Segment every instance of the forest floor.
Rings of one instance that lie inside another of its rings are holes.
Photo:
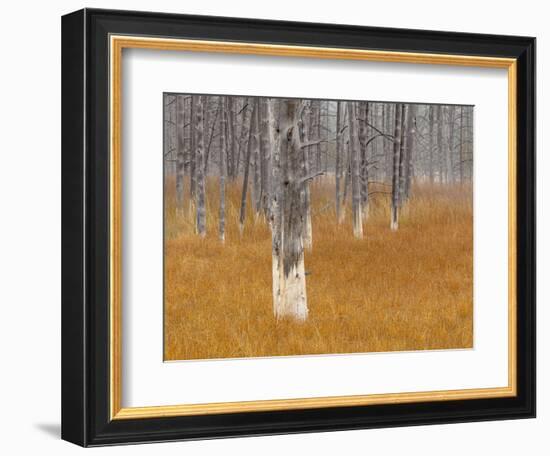
[[[305,254],[309,316],[305,323],[274,319],[272,307],[271,235],[263,216],[256,219],[249,209],[243,234],[239,234],[238,221],[241,187],[236,182],[227,186],[226,242],[222,244],[218,239],[218,187],[212,182],[207,187],[207,236],[203,240],[194,233],[194,219],[186,208],[183,215],[176,215],[174,181],[167,178],[165,201],[165,360],[223,358],[464,348],[473,347],[473,214],[471,186],[415,185],[411,199],[403,210],[398,232],[389,231],[389,197],[380,188],[372,195],[368,220],[364,224],[364,240],[353,238],[349,203],[344,224],[335,223],[334,185],[328,177],[311,184],[313,249]]]

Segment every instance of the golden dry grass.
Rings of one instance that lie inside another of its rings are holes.
[[[228,186],[226,243],[222,245],[217,238],[218,190],[214,182],[208,184],[207,237],[201,240],[194,233],[192,216],[175,214],[174,180],[167,179],[165,201],[165,360],[221,358],[462,348],[473,347],[473,225],[470,187],[456,187],[415,185],[413,197],[403,211],[399,232],[390,232],[387,196],[381,193],[373,194],[369,218],[364,225],[364,240],[353,239],[349,210],[344,224],[336,225],[333,204],[333,185],[329,178],[311,185],[313,216],[313,250],[306,253],[307,287],[309,317],[306,323],[274,320],[272,309],[270,232],[263,220],[255,220],[249,211],[243,237],[239,235],[237,220],[241,186],[237,183]]]

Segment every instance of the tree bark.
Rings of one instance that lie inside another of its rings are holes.
[[[335,169],[335,201],[336,217],[337,223],[341,224],[343,222],[342,211],[341,191],[340,186],[341,188],[342,168],[343,170],[342,161],[342,150],[343,152],[342,143],[343,129],[341,115],[341,102],[338,100],[336,111],[336,146]]]
[[[433,128],[434,120],[433,111],[433,107],[431,104],[428,108],[428,124],[429,128],[428,139],[428,165],[429,179],[431,185],[434,181],[434,175],[433,152]]]
[[[354,102],[348,102],[347,104],[349,123],[350,146],[352,179],[352,201],[353,223],[353,233],[355,237],[360,239],[363,237],[362,216],[361,187],[360,151],[360,147],[357,134],[356,103]]]
[[[202,237],[206,237],[206,182],[204,156],[204,96],[197,96],[197,100],[195,108],[195,115],[194,119],[195,125],[195,155],[196,161],[195,165],[196,183],[196,226],[197,234]]]
[[[247,199],[248,181],[251,155],[253,147],[252,146],[252,139],[253,121],[255,117],[256,108],[257,104],[255,99],[252,101],[252,111],[247,131],[245,128],[243,135],[247,134],[248,138],[247,140],[245,161],[243,165],[244,169],[243,170],[244,175],[243,180],[239,221],[239,226],[240,232],[242,235],[244,228],[244,224],[246,216],[246,207]]]
[[[313,244],[312,227],[310,196],[310,186],[309,181],[304,183],[303,195],[303,199],[305,218],[303,225],[303,238],[304,246],[307,250],[311,250]],[[304,100],[300,105],[300,110],[299,114],[301,117],[297,120],[297,124],[299,127],[300,140],[302,143],[307,142],[308,138],[310,138],[310,127],[304,119],[310,119],[311,102]],[[305,147],[301,150],[302,160],[303,175],[308,176],[310,172],[309,147]]]
[[[298,118],[300,101],[292,99],[281,104],[279,118],[275,118],[274,100],[270,100],[269,113],[273,155],[273,172],[272,179],[273,185],[271,215],[272,223],[273,285],[274,313],[277,319],[288,317],[298,321],[305,321],[308,315],[304,261],[304,251],[302,235],[303,205],[302,189],[304,183],[301,174],[303,156],[299,134]]]
[[[220,193],[219,216],[219,238],[221,242],[225,242],[225,194],[227,167],[226,163],[229,149],[228,144],[229,141],[227,132],[228,128],[228,117],[227,97],[223,96],[221,99],[221,116],[220,134],[219,167]]]
[[[357,122],[358,128],[358,134],[360,149],[360,186],[361,208],[362,216],[365,221],[368,217],[368,206],[369,202],[368,187],[368,171],[367,142],[367,123],[369,115],[369,107],[368,102],[361,102],[356,104],[358,111],[358,116],[362,121]]]
[[[401,152],[401,144],[402,114],[403,104],[396,104],[395,109],[394,134],[393,149],[392,185],[392,190],[390,224],[391,231],[395,231],[398,229],[399,219],[399,198],[400,194],[399,185],[399,167]]]
[[[185,109],[184,105],[185,101],[185,97],[179,94],[176,99],[176,117],[177,139],[176,166],[176,210],[180,215],[183,210],[184,202],[184,172],[185,158],[184,154],[185,146]]]

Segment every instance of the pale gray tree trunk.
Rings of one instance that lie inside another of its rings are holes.
[[[264,98],[260,102],[260,149],[262,165],[262,174],[261,179],[262,183],[262,187],[261,191],[262,195],[262,206],[264,213],[269,221],[269,210],[271,202],[271,158],[269,136],[268,104]]]
[[[464,151],[463,144],[463,130],[464,126],[463,121],[464,112],[464,108],[460,106],[460,124],[459,129],[460,127],[459,136],[459,175],[460,183],[463,183],[464,175],[464,156],[463,149]]]
[[[281,104],[278,119],[276,118],[274,100],[270,100],[269,112],[273,163],[272,181],[273,185],[271,212],[273,268],[273,293],[274,313],[277,319],[288,317],[298,321],[306,321],[308,313],[305,277],[302,217],[303,213],[303,190],[304,178],[301,174],[303,157],[299,133],[298,119],[300,103],[298,100],[289,100]]]
[[[447,183],[453,183],[454,181],[453,154],[454,144],[454,107],[450,106],[447,108],[448,114],[449,134],[447,143],[446,156],[446,163]]]
[[[336,110],[336,146],[335,169],[335,197],[336,219],[339,224],[343,222],[342,211],[341,188],[341,183],[343,164],[343,156],[342,158],[343,150],[342,144],[343,128],[341,114],[341,102],[338,100]]]
[[[401,117],[401,135],[399,159],[399,197],[398,206],[400,210],[402,205],[405,198],[405,166],[407,157],[406,156],[407,152],[406,145],[407,133],[408,117],[410,110],[410,106],[405,104],[402,106]]]
[[[197,158],[196,149],[196,121],[195,117],[196,111],[196,96],[191,96],[190,103],[190,136],[189,171],[189,207],[190,215],[194,215],[196,204],[195,205],[196,197],[196,185],[197,181],[196,168],[196,162]]]
[[[253,182],[251,196],[251,200],[254,211],[255,221],[259,217],[261,208],[261,200],[262,196],[261,191],[261,172],[262,174],[260,135],[260,101],[258,98],[255,102],[254,124],[254,128],[252,136],[253,142],[252,163],[251,163],[254,174],[253,177]]]
[[[360,239],[363,237],[362,216],[361,191],[360,147],[357,134],[356,103],[352,102],[347,103],[349,126],[350,143],[352,182],[352,202],[353,224],[353,233],[355,237]]]
[[[219,168],[220,190],[219,219],[219,238],[221,242],[225,242],[225,194],[227,167],[226,163],[229,149],[228,144],[229,141],[227,132],[228,126],[227,97],[223,96],[221,99],[222,106],[220,132]]]
[[[369,179],[368,172],[367,141],[367,123],[369,115],[369,106],[367,102],[363,102],[355,104],[358,110],[357,115],[361,120],[357,122],[358,128],[358,134],[360,149],[360,186],[361,208],[362,217],[365,221],[368,218],[369,208],[368,179]]]
[[[429,180],[432,185],[434,181],[434,174],[433,151],[433,127],[434,121],[433,110],[433,106],[430,105],[428,108],[428,125],[429,129],[428,138],[428,158]]]
[[[414,136],[414,120],[416,109],[415,105],[408,105],[407,110],[405,141],[406,146],[405,149],[404,172],[404,187],[403,191],[406,201],[410,197],[410,193],[413,170]]]
[[[206,178],[205,174],[204,145],[204,96],[197,96],[195,110],[195,115],[194,119],[195,125],[195,157],[196,161],[195,165],[196,183],[196,226],[197,234],[202,237],[206,236]]]
[[[177,139],[176,166],[176,208],[178,214],[182,214],[184,203],[184,187],[185,147],[185,97],[179,94],[176,99],[176,117]]]
[[[443,135],[443,120],[442,109],[441,105],[436,106],[437,128],[437,134],[436,138],[437,142],[437,148],[439,175],[439,180],[438,178],[439,183],[443,183],[444,179],[444,160],[443,143],[442,139]]]
[[[244,169],[243,183],[241,197],[241,201],[239,221],[239,225],[240,233],[243,233],[246,214],[247,193],[248,189],[248,182],[252,149],[252,133],[254,126],[254,122],[257,104],[255,100],[251,100],[252,106],[252,111],[249,122],[248,129],[243,129],[248,135],[246,150],[246,157],[243,165]]]
[[[395,109],[394,134],[393,147],[392,187],[390,226],[391,230],[395,232],[398,228],[399,220],[399,198],[400,194],[399,185],[399,167],[401,151],[401,144],[402,114],[403,104],[396,104]]]
[[[310,195],[310,190],[309,181],[304,183],[303,198],[304,209],[303,238],[304,247],[309,250],[312,248],[313,243]],[[300,140],[302,143],[307,142],[311,135],[310,128],[311,126],[307,124],[307,119],[311,119],[310,110],[311,112],[311,101],[304,100],[301,104],[299,114],[302,117],[297,120],[299,127]],[[310,152],[310,146],[302,148],[302,159],[303,175],[306,176],[310,174],[310,162],[309,158]],[[313,147],[318,147],[318,143],[317,145]]]

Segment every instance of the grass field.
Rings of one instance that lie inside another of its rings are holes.
[[[473,347],[473,225],[471,187],[414,185],[412,198],[402,213],[399,231],[390,231],[387,195],[378,192],[372,196],[369,219],[364,223],[364,240],[353,239],[349,206],[345,223],[339,225],[335,223],[333,185],[329,177],[311,184],[313,235],[313,249],[305,255],[309,317],[303,324],[285,320],[277,322],[273,316],[271,278],[271,236],[265,221],[248,212],[244,233],[240,236],[237,222],[241,188],[238,182],[228,186],[226,242],[222,245],[217,237],[218,189],[213,181],[207,187],[207,236],[204,240],[194,234],[193,218],[186,209],[183,214],[176,214],[175,205],[174,180],[166,179],[165,209],[165,360],[171,360],[414,350],[461,348]]]

